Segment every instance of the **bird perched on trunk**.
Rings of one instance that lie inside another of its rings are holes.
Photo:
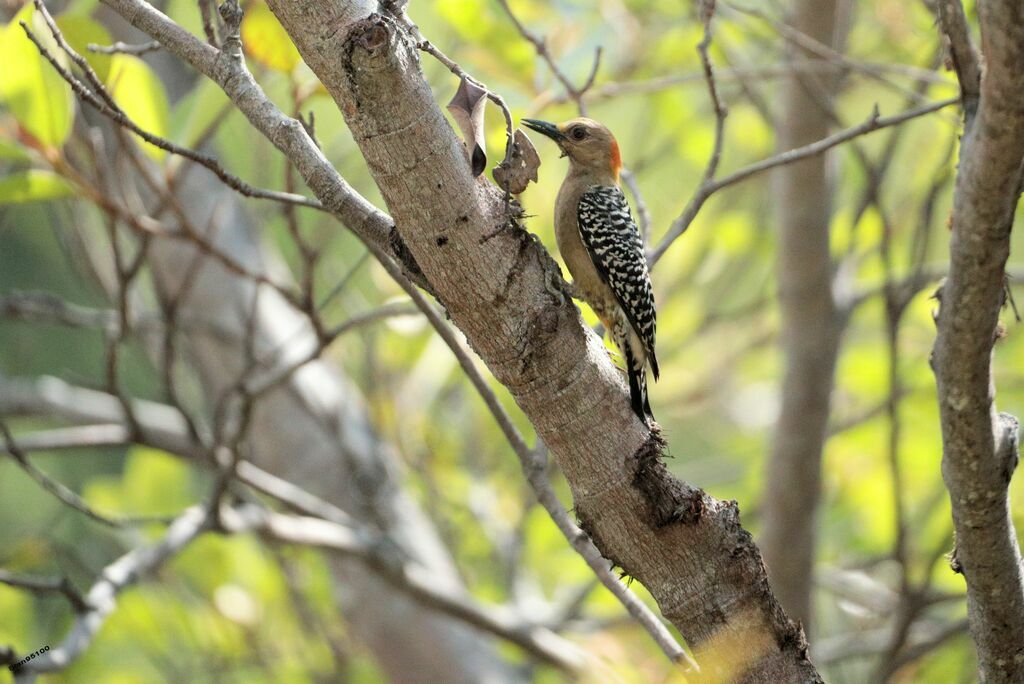
[[[523,119],[524,125],[554,140],[569,159],[569,170],[557,196],[554,223],[559,250],[573,278],[572,295],[590,305],[605,326],[624,358],[629,384],[632,408],[641,420],[653,419],[647,393],[646,366],[650,365],[655,381],[659,374],[655,352],[656,310],[642,239],[631,214],[628,202],[618,183],[622,164],[618,144],[607,127],[589,118],[577,118],[560,124],[530,119]]]

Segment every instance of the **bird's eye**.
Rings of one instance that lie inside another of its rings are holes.
[[[574,140],[583,140],[586,136],[586,132],[585,128],[577,126],[571,130],[570,135]]]

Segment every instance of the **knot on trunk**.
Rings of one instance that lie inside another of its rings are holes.
[[[401,27],[389,15],[374,14],[352,24],[343,40],[343,67],[353,87],[371,87],[382,90],[386,89],[390,80],[389,71],[398,77],[406,70],[409,60],[416,62],[418,58],[414,47]]]
[[[648,505],[650,517],[653,527],[660,528],[678,522],[688,526],[699,522],[704,512],[704,491],[680,481],[670,474],[662,458],[668,445],[656,428],[650,434],[648,438],[633,455],[636,464],[632,483],[643,495]]]

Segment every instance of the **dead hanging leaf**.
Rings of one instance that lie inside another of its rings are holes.
[[[484,116],[487,91],[464,76],[457,91],[447,106],[453,117],[461,130],[471,157],[471,166],[474,177],[478,176],[484,171],[487,161],[484,145]]]
[[[538,178],[538,169],[540,165],[540,159],[530,139],[522,129],[516,129],[513,139],[513,149],[510,158],[493,169],[493,177],[500,187],[512,194],[519,194],[523,192],[531,181],[537,182]]]

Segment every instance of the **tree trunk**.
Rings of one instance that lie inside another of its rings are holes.
[[[778,235],[776,270],[782,319],[781,343],[785,362],[780,411],[766,473],[761,544],[775,592],[788,614],[808,628],[813,614],[811,597],[816,530],[816,513],[821,487],[821,462],[830,410],[831,395],[842,325],[833,294],[833,268],[830,250],[831,189],[828,177],[826,154],[784,166],[775,173]],[[827,76],[791,73],[780,94],[785,106],[778,133],[779,150],[796,148],[827,136],[832,89]],[[836,0],[796,0],[789,24],[826,46],[833,44],[836,27]],[[790,48],[791,59],[810,60],[816,56],[800,48]]]

